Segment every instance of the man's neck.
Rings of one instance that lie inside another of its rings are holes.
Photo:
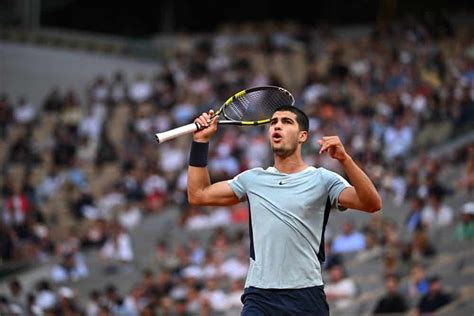
[[[298,172],[304,170],[308,165],[304,162],[300,156],[293,155],[286,157],[282,157],[275,155],[274,158],[274,167],[280,172],[289,174]]]

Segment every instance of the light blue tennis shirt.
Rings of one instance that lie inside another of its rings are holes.
[[[261,168],[250,169],[238,175],[228,182],[233,191],[240,200],[247,200],[249,204],[250,220],[250,264],[245,287],[254,287],[266,289],[295,289],[322,285],[321,264],[324,260],[324,232],[332,206],[337,206],[339,194],[350,185],[346,180],[336,173],[323,168],[317,168],[310,166],[299,172],[290,174],[281,173],[275,167],[270,167],[265,170]]]

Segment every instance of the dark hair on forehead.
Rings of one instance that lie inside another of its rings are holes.
[[[309,131],[309,121],[308,117],[303,111],[298,108],[294,106],[289,105],[285,105],[276,109],[273,113],[278,112],[286,111],[294,113],[296,116],[296,120],[298,124],[301,131]]]

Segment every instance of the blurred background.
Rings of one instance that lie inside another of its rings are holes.
[[[372,215],[352,210],[332,212],[326,233],[325,288],[332,315],[401,314],[474,315],[474,13],[472,1],[400,1],[390,0],[350,2],[339,0],[315,2],[299,1],[277,6],[274,1],[242,1],[236,2],[168,0],[149,2],[62,0],[6,0],[0,2],[0,315],[240,315],[240,301],[248,264],[248,212],[246,203],[230,207],[191,207],[186,200],[186,171],[191,137],[185,137],[158,145],[154,133],[191,122],[197,114],[219,105],[238,90],[258,85],[280,85],[292,91],[297,106],[310,115],[311,136],[303,151],[307,163],[343,173],[338,164],[318,152],[317,140],[323,135],[338,134],[351,155],[373,180],[385,200],[383,210]],[[209,167],[213,181],[228,179],[248,168],[273,164],[264,127],[252,128],[222,127],[211,143]]]

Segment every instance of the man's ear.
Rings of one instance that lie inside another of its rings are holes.
[[[306,142],[306,141],[308,137],[308,132],[306,131],[301,131],[300,130],[299,135],[298,143],[302,144],[302,143]]]

